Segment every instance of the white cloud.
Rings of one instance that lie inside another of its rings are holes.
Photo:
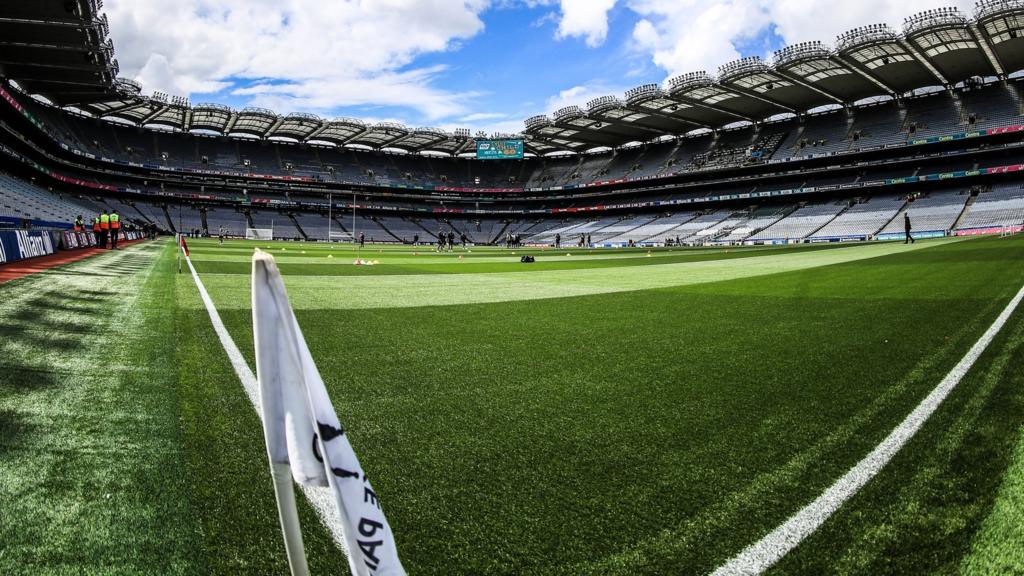
[[[850,29],[867,24],[886,23],[899,30],[905,17],[936,6],[936,0],[904,0],[898,3],[887,0],[859,0],[855,2],[839,2],[835,0],[625,0],[625,6],[639,17],[633,29],[630,42],[631,51],[645,55],[669,77],[689,72],[704,70],[714,74],[721,65],[741,57],[741,47],[758,51],[763,58],[770,59],[773,53],[767,48],[750,47],[749,43],[771,29],[782,38],[785,45],[816,39],[831,45],[836,36]],[[607,14],[615,1],[562,0],[562,21],[559,27],[559,36],[584,36],[592,46],[603,42],[607,34]],[[568,105],[584,106],[590,99],[607,94],[622,94],[625,88],[611,86],[599,80],[590,84],[566,88],[548,99],[546,109],[548,113]],[[972,13],[974,0],[946,0],[943,4],[959,7],[966,15]]]
[[[465,99],[430,84],[443,71],[437,68],[406,70],[420,54],[450,50],[461,40],[477,35],[484,28],[479,16],[491,0],[221,0],[107,0],[105,6],[123,75],[143,81],[146,92],[158,90],[187,95],[213,92],[223,89],[232,78],[257,80],[257,87],[245,94],[255,95],[259,101],[278,100],[293,107],[329,108],[356,103],[392,104],[411,107],[430,117],[463,111]],[[273,78],[273,84],[259,81]]]
[[[505,118],[507,118],[507,114],[498,112],[479,112],[475,113],[469,114],[459,119],[460,122],[467,122],[472,123],[484,121],[490,121]]]
[[[374,116],[374,107],[394,106],[417,110],[428,122],[449,123],[487,131],[518,132],[532,105],[519,101],[504,112],[474,110],[479,94],[454,92],[443,87],[450,70],[443,66],[416,66],[418,56],[456,50],[461,42],[483,32],[482,12],[487,9],[541,8],[546,11],[533,25],[557,22],[556,39],[577,38],[594,48],[606,44],[610,25],[628,18],[608,19],[618,0],[291,0],[106,0],[105,6],[123,75],[140,80],[146,90],[193,96],[228,90],[252,104],[283,112],[306,110],[324,113],[341,106],[361,106]],[[625,75],[648,73],[651,63],[669,76],[699,70],[715,72],[720,65],[741,56],[741,48],[769,56],[767,48],[749,43],[771,29],[787,44],[810,40],[834,41],[836,35],[856,26],[884,22],[898,28],[907,15],[939,5],[955,5],[969,15],[975,0],[858,0],[850,3],[833,0],[621,0],[621,9],[630,10],[637,16],[628,45],[632,61],[643,62]],[[592,70],[595,81],[565,89],[547,99],[543,110],[549,113],[568,104],[584,106],[589,99],[606,94],[621,95],[629,78],[601,78],[602,70]],[[574,62],[545,62],[545,66],[574,66]]]
[[[483,132],[487,134],[501,133],[502,134],[517,134],[522,132],[524,128],[523,120],[519,118],[487,122],[473,121],[471,126],[467,126],[464,120],[460,119],[459,123],[445,123],[439,127],[448,131],[453,131],[460,128],[469,128],[474,135],[477,132]]]
[[[588,102],[598,97],[610,95],[620,96],[627,88],[619,85],[612,86],[601,82],[594,82],[583,85],[577,85],[561,91],[547,100],[545,112],[550,113],[567,106],[576,105],[585,109]]]
[[[838,35],[853,28],[868,24],[887,23],[899,31],[905,18],[919,12],[941,6],[958,7],[965,15],[972,15],[975,0],[902,0],[898,2],[879,0],[859,0],[855,2],[834,2],[822,0],[775,0],[768,3],[768,13],[778,27],[778,32],[789,43],[817,40],[832,44]]]
[[[647,53],[655,64],[667,72],[668,76],[701,70],[714,73],[720,65],[740,57],[739,47],[771,28],[788,44],[817,39],[832,45],[836,36],[852,28],[867,24],[888,23],[898,30],[905,17],[936,6],[936,0],[904,0],[898,3],[887,0],[858,0],[854,2],[826,0],[627,0],[627,6],[641,18],[634,27],[632,41],[634,50]],[[954,5],[969,14],[973,8],[973,0],[947,0],[941,5]]]
[[[561,0],[561,17],[556,34],[557,38],[583,37],[587,45],[593,47],[599,46],[604,43],[608,32],[608,13],[614,6],[617,0]]]
[[[235,96],[252,96],[251,105],[269,108],[281,113],[296,111],[326,111],[339,106],[412,106],[431,119],[446,117],[464,112],[468,101],[480,94],[472,92],[450,93],[430,86],[432,79],[446,69],[442,65],[405,72],[382,73],[369,77],[331,77],[307,79],[291,82],[264,82],[231,91]]]
[[[759,0],[729,0],[710,2],[695,0],[630,0],[629,5],[642,19],[634,26],[632,39],[637,48],[650,54],[653,62],[671,75],[704,69],[713,72],[721,63],[741,57],[736,43],[756,36],[770,21]]]

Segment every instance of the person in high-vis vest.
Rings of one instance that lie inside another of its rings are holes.
[[[101,237],[100,216],[96,215],[93,220],[92,230],[94,238],[96,245],[100,245],[99,244]]]
[[[107,211],[105,209],[100,216],[101,238],[99,245],[102,248],[106,248],[109,236],[110,224],[110,217]]]
[[[110,223],[110,231],[111,243],[110,248],[114,250],[118,249],[117,245],[120,229],[120,219],[116,210],[113,210],[109,217]]]
[[[76,219],[73,226],[73,230],[76,232],[80,232],[84,231],[84,222],[83,218],[80,214]]]

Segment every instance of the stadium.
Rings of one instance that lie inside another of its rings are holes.
[[[980,0],[971,12],[938,6],[897,23],[865,23],[835,37],[783,46],[767,58],[750,56],[525,118],[519,133],[408,126],[397,122],[192,102],[122,78],[102,0],[32,0],[0,4],[0,574],[257,574],[308,573],[411,574],[1024,574],[1024,236],[1024,1]],[[307,431],[289,415],[287,448],[296,482],[278,477],[268,395],[274,369],[289,388],[288,365],[302,373]],[[364,523],[347,524],[343,485],[362,482],[387,536],[368,545]],[[297,429],[310,436],[322,484],[301,480]],[[331,444],[341,436],[360,458],[351,479],[339,473]],[[302,528],[298,547],[289,537],[289,513]],[[324,428],[321,409],[337,414],[340,426]],[[381,546],[401,559],[389,565]]]

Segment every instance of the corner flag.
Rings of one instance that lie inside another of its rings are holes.
[[[348,551],[349,566],[353,576],[404,576],[405,572],[399,560],[393,536],[378,500],[341,426],[291,308],[281,276],[271,255],[258,250],[253,258],[252,285],[252,309],[257,373],[266,443],[277,496],[282,529],[293,574],[305,574],[307,570],[291,480],[307,485],[328,486],[337,506]]]

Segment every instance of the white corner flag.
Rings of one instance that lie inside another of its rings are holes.
[[[405,572],[399,560],[393,535],[374,492],[340,424],[290,305],[280,273],[272,256],[257,250],[253,258],[252,289],[252,309],[257,373],[261,399],[261,412],[285,544],[293,574],[308,574],[295,502],[292,481],[313,486],[329,486],[337,506],[348,551],[349,566],[353,576],[404,576]]]

